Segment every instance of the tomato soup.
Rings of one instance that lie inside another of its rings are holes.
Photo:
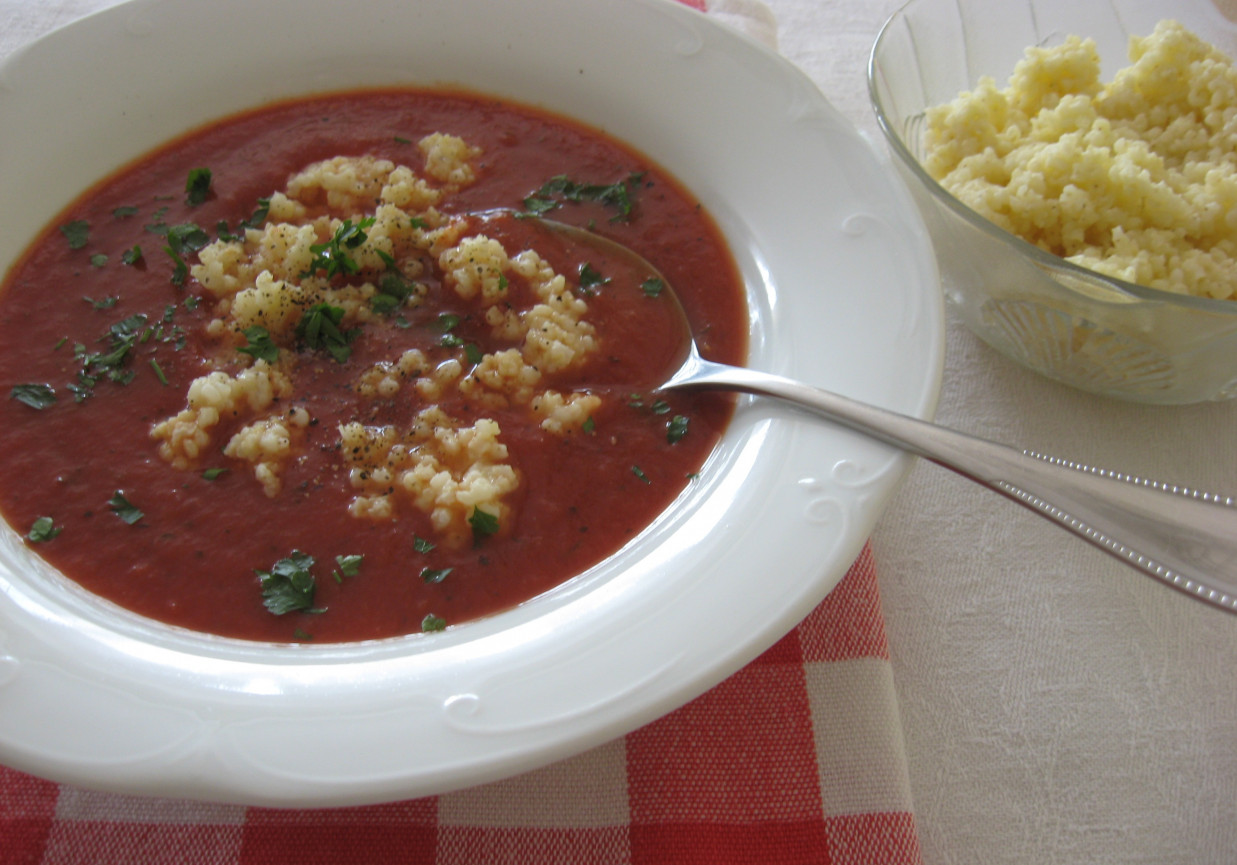
[[[707,356],[741,363],[749,330],[742,286],[720,232],[690,193],[644,156],[591,128],[530,108],[453,91],[381,90],[328,95],[269,106],[198,130],[121,170],[82,196],[45,230],[7,275],[0,307],[0,510],[35,552],[95,595],[170,625],[247,640],[342,642],[437,630],[510,608],[576,576],[632,540],[694,480],[732,415],[733,400],[721,394],[656,393],[682,347],[665,287],[598,251],[544,231],[531,214],[585,227],[641,252],[673,284]]]

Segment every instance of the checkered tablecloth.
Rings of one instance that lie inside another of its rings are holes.
[[[646,727],[579,756],[512,779],[445,795],[373,806],[320,810],[281,810],[106,794],[65,786],[0,767],[0,865],[43,863],[97,865],[276,863],[433,863],[437,865],[577,863],[631,863],[913,865],[921,861],[885,631],[871,550],[867,547],[836,590],[799,626],[753,663],[702,696]],[[776,24],[765,7],[750,0],[713,0],[705,11],[765,42],[776,40]]]
[[[832,865],[916,865],[920,858],[875,572],[870,550],[865,550],[837,588],[796,629],[746,668],[692,702],[644,728],[584,754],[516,778],[439,796],[373,806],[320,810],[281,810],[102,794],[68,787],[0,767],[0,865],[105,865],[273,865],[420,863],[427,865],[544,865],[548,863],[711,865],[816,863]]]

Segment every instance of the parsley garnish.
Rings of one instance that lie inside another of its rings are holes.
[[[133,377],[132,371],[125,370],[124,365],[131,348],[143,335],[147,320],[145,314],[136,314],[112,325],[106,338],[110,338],[110,347],[106,352],[90,353],[80,344],[75,347],[75,356],[81,365],[76,383],[69,386],[79,402],[92,395],[94,384],[105,375],[114,382],[126,385]]]
[[[596,287],[609,283],[611,279],[603,276],[600,272],[595,269],[591,263],[584,263],[579,270],[579,275],[578,284],[583,294],[593,294]]]
[[[416,552],[424,554],[429,552],[435,549],[435,544],[418,536],[414,538],[413,547]]]
[[[115,306],[118,302],[119,298],[115,296],[109,296],[100,300],[96,300],[90,297],[84,296],[83,300],[92,305],[94,309],[101,310],[109,309]]]
[[[128,525],[133,525],[140,521],[144,515],[142,511],[135,506],[127,499],[122,490],[117,490],[109,500],[108,505],[119,518]]]
[[[165,235],[173,252],[179,254],[185,251],[191,251],[195,252],[201,250],[211,242],[209,233],[194,223],[181,223],[167,229]]]
[[[104,267],[107,263],[109,257],[105,254],[101,253],[97,253],[90,256],[90,262],[93,267],[100,268]]]
[[[85,220],[75,220],[59,226],[59,230],[66,239],[71,250],[85,247],[89,241],[89,222]]]
[[[151,222],[147,223],[144,227],[146,231],[159,235],[166,235],[168,232],[168,227],[164,219],[168,211],[168,207],[164,206],[155,211],[152,215]]]
[[[257,359],[273,364],[278,361],[279,348],[271,339],[267,329],[259,325],[255,325],[245,329],[242,333],[247,338],[247,345],[236,349],[242,353],[248,354]]]
[[[647,296],[651,298],[657,298],[666,288],[664,280],[655,277],[645,280],[641,285],[642,291]]]
[[[51,517],[44,516],[37,519],[33,522],[29,531],[26,537],[33,543],[40,543],[48,541],[60,534],[62,530],[61,527],[57,527]]]
[[[112,212],[113,216],[118,219],[123,219],[131,217],[138,214],[141,210],[135,206],[121,206],[116,208]]]
[[[151,358],[149,362],[152,369],[158,379],[162,385],[167,386],[169,383],[164,372],[156,359]]]
[[[399,270],[394,259],[379,249],[378,253],[386,265],[386,269],[379,279],[376,287],[378,293],[371,299],[371,308],[380,314],[387,315],[399,308],[413,292],[415,284],[406,279]]]
[[[642,469],[637,465],[633,465],[631,468],[632,473],[645,484],[651,484],[651,481]]]
[[[438,632],[446,629],[446,620],[432,613],[429,613],[423,619],[421,625],[423,632]]]
[[[420,576],[423,581],[429,584],[435,584],[440,583],[454,570],[451,567],[436,569],[426,567],[420,572]]]
[[[242,229],[247,228],[258,228],[265,222],[269,213],[270,199],[269,197],[258,198],[258,205],[254,212],[248,219],[241,222],[239,227]]]
[[[214,481],[230,470],[226,467],[213,467],[205,470],[201,473],[202,478],[208,481]]]
[[[634,174],[627,178],[609,185],[577,183],[564,175],[554,176],[535,192],[524,199],[525,208],[531,215],[542,215],[555,209],[565,202],[593,201],[616,210],[616,214],[611,218],[612,222],[625,221],[632,213],[633,203],[629,184],[638,180],[641,175]]]
[[[358,272],[360,268],[349,252],[364,244],[368,237],[364,230],[375,224],[375,217],[365,217],[355,224],[350,220],[345,220],[327,243],[311,245],[310,250],[314,255],[309,270],[301,276],[311,276],[322,270],[328,280],[339,273],[350,274]]]
[[[308,309],[297,326],[296,334],[303,344],[312,349],[323,349],[329,352],[338,363],[347,362],[351,352],[350,343],[358,333],[357,329],[345,331],[338,328],[344,316],[344,309],[320,302]]]
[[[49,407],[56,402],[56,395],[54,389],[46,384],[31,383],[15,385],[11,390],[11,398],[35,409],[41,410]]]
[[[475,506],[468,520],[472,529],[475,541],[479,542],[485,537],[496,534],[499,529],[499,522],[498,517]]]
[[[191,206],[201,205],[208,197],[211,188],[212,174],[211,169],[202,167],[190,170],[185,186],[186,198],[186,203]]]
[[[337,569],[332,573],[337,582],[342,582],[343,578],[348,577],[348,578],[357,576],[360,571],[360,567],[364,557],[358,554],[336,556]]]
[[[315,580],[311,570],[315,562],[313,557],[295,549],[289,556],[275,562],[270,571],[255,571],[259,577],[264,605],[274,616],[298,611],[318,613],[323,611],[314,608]]]
[[[189,268],[183,257],[185,251],[198,252],[211,242],[209,234],[194,223],[183,223],[166,229],[167,244],[163,250],[173,259],[174,265],[172,284],[179,286],[183,285],[189,274]]]
[[[461,316],[450,313],[441,313],[433,324],[434,329],[441,333],[440,346],[451,348],[463,346],[463,339],[451,332],[461,323]]]
[[[674,445],[688,433],[689,419],[682,415],[676,415],[668,422],[667,429],[667,442]]]

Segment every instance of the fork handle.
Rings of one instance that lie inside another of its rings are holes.
[[[1231,612],[1237,612],[1237,504],[1232,497],[1154,481],[1013,448],[870,405],[770,373],[702,361],[690,377],[671,383],[671,387],[723,388],[782,399],[873,438],[946,467],[1021,504],[1139,570],[1178,589]]]

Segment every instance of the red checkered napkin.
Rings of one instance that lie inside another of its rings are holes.
[[[54,783],[0,767],[0,865],[108,865],[208,865],[311,865],[315,863],[462,865],[542,865],[548,863],[713,865],[815,863],[838,865],[917,865],[921,860],[911,806],[904,750],[871,551],[867,547],[836,590],[797,628],[754,662],[691,703],[622,739],[521,777],[440,796],[359,808],[285,811],[97,793]],[[772,21],[764,7],[749,0],[712,0],[707,11],[759,37],[772,38]]]

